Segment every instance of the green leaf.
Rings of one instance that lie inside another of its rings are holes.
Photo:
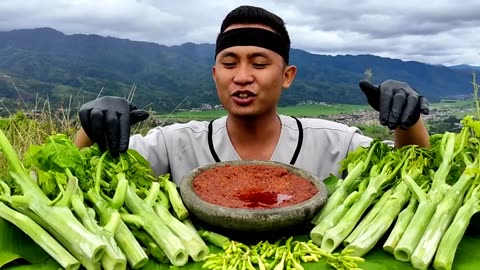
[[[46,261],[42,263],[31,265],[33,264],[25,265],[9,265],[1,269],[10,270],[58,270],[62,268],[56,263],[54,259],[51,258]]]
[[[363,161],[368,154],[368,149],[365,147],[359,147],[355,150],[350,152],[345,159],[343,159],[340,163],[339,173],[341,173],[347,170],[349,164],[355,164],[359,161]]]
[[[25,159],[24,163],[26,167],[35,167],[45,171],[49,171],[51,170],[59,172],[64,172],[64,170],[68,168],[77,178],[81,179],[85,178],[84,168],[86,164],[86,159],[70,138],[64,134],[58,134],[48,137],[44,144],[40,145],[31,145],[25,154]]]
[[[18,261],[22,260],[25,265],[25,261],[31,264],[41,264],[48,263],[50,256],[45,252],[20,230],[8,222],[0,218],[0,269],[4,269],[4,266],[9,265],[14,265]],[[53,260],[53,264],[58,267],[57,263]]]
[[[331,173],[328,177],[323,180],[324,183],[326,187],[328,192],[328,196],[329,196],[336,190],[339,179],[338,177],[332,174]]]

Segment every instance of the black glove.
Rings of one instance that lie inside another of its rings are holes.
[[[79,117],[82,126],[89,138],[95,143],[97,143],[101,151],[105,151],[107,147],[111,154],[115,157],[120,153],[126,152],[128,148],[130,133],[130,129],[131,125],[144,120],[149,116],[148,112],[139,109],[134,105],[130,103],[125,99],[120,97],[106,96],[86,103],[82,105],[79,111]]]
[[[421,114],[429,115],[429,105],[427,99],[423,96],[419,95],[414,89],[410,87],[407,83],[393,80],[386,80],[377,87],[367,81],[364,80],[359,83],[360,89],[364,92],[371,107],[380,112],[379,119],[381,125],[386,126],[392,130],[398,127],[406,129],[415,124],[419,119]]]

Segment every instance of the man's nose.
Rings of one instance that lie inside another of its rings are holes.
[[[234,82],[238,84],[248,84],[253,82],[254,80],[253,69],[247,65],[240,65],[237,69],[234,78]]]

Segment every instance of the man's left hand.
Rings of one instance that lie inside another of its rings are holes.
[[[392,130],[398,128],[406,129],[418,122],[421,113],[425,115],[429,114],[429,105],[427,99],[419,94],[412,88],[407,83],[393,80],[386,80],[378,86],[375,86],[367,81],[364,80],[359,83],[360,89],[364,92],[371,107],[380,112],[379,116],[380,124],[387,127]]]

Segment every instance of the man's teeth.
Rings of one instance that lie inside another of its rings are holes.
[[[248,96],[248,94],[244,93],[239,94],[239,97],[242,98],[247,98]]]

